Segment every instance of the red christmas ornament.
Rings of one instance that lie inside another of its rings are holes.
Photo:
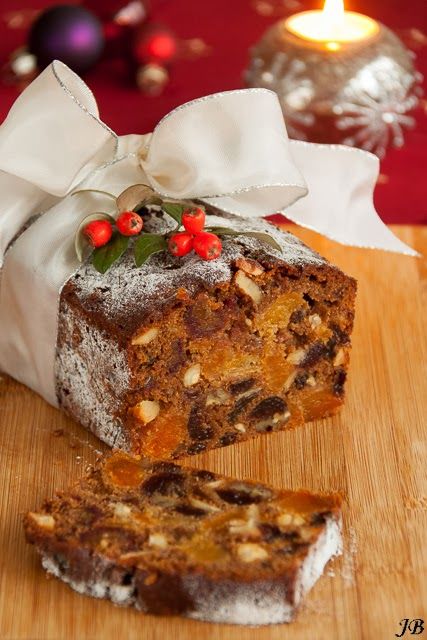
[[[212,260],[217,258],[220,256],[222,249],[222,245],[221,241],[218,236],[212,233],[205,232],[201,232],[196,235],[193,240],[193,247],[196,253],[205,260]]]
[[[199,233],[203,230],[205,223],[206,216],[204,210],[200,207],[195,207],[197,208],[189,209],[184,211],[182,217],[182,222],[185,229],[190,233],[194,234]]]
[[[141,217],[136,213],[132,211],[125,211],[127,212],[122,212],[116,221],[116,225],[118,230],[122,235],[127,236],[133,236],[139,234],[143,227],[143,221]]]
[[[107,220],[96,220],[91,222],[86,225],[83,231],[84,235],[88,238],[88,240],[92,247],[97,248],[103,246],[108,243],[112,236],[113,231],[112,224]]]
[[[142,27],[136,34],[133,46],[133,54],[135,59],[139,64],[154,63],[166,64],[172,61],[177,52],[177,41],[175,36],[167,27],[156,26]]]
[[[179,232],[171,236],[168,242],[169,251],[173,256],[180,257],[187,255],[191,251],[193,247],[193,239],[192,235],[186,232]]]

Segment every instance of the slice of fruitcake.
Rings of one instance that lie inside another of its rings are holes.
[[[60,302],[56,373],[59,406],[108,444],[131,453],[164,459],[173,459],[247,439],[266,432],[285,429],[335,413],[342,404],[349,357],[356,288],[355,281],[293,237],[264,221],[223,215],[207,217],[209,227],[228,226],[236,235],[223,236],[221,257],[206,262],[193,253],[177,258],[164,251],[150,257],[147,263],[137,269],[130,252],[102,275],[86,262],[64,286]],[[163,232],[171,220],[147,213],[143,224],[146,231]],[[270,235],[275,247],[245,233],[249,231]]]
[[[242,624],[270,624],[290,621],[303,598],[319,577],[329,559],[340,552],[341,502],[338,495],[322,496],[303,491],[294,492],[276,489],[258,482],[225,477],[208,471],[179,466],[171,462],[133,458],[122,452],[116,452],[102,461],[72,488],[45,502],[41,510],[26,514],[24,525],[27,540],[36,546],[46,570],[66,582],[78,592],[100,598],[108,598],[117,604],[133,606],[142,611],[155,614],[177,614],[201,620]]]

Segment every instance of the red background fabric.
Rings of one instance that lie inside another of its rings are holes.
[[[276,15],[266,17],[255,10],[256,0],[151,0],[152,21],[169,25],[180,39],[202,38],[211,49],[210,54],[194,60],[178,59],[171,69],[171,81],[162,95],[157,97],[145,97],[134,87],[126,60],[103,60],[84,77],[98,100],[101,118],[118,133],[145,133],[151,130],[162,116],[181,103],[209,93],[243,87],[242,73],[247,63],[249,48],[278,17],[290,15],[292,3],[295,11],[321,7],[323,0],[266,0],[264,4],[275,7]],[[403,149],[389,151],[381,169],[382,176],[375,193],[377,208],[384,221],[392,223],[427,223],[427,101],[423,101],[416,114],[418,127],[406,133],[406,143]],[[368,14],[394,29],[402,37],[407,38],[410,29],[418,29],[416,67],[427,77],[427,0],[346,0],[346,8]],[[59,3],[40,0],[2,0],[0,7],[0,63],[4,64],[12,51],[25,43],[26,33],[24,29],[11,29],[6,26],[6,13],[23,9],[37,9]],[[0,122],[4,118],[18,94],[17,88],[0,84]]]

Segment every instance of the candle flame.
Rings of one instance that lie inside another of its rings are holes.
[[[344,4],[344,0],[325,0],[323,11],[325,17],[334,21],[340,20],[344,17],[345,9]]]
[[[345,19],[344,0],[325,0],[325,4],[322,13],[322,17],[323,23],[327,25],[326,29],[339,29],[343,23]]]
[[[286,22],[286,28],[294,34],[306,40],[322,43],[325,48],[331,51],[339,51],[343,44],[360,42],[374,36],[379,30],[379,24],[370,18],[361,14],[345,10],[345,0],[324,0],[323,10],[306,11],[290,16]]]

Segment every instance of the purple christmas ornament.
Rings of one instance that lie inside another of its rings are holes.
[[[101,24],[97,17],[82,7],[73,5],[58,5],[50,8],[43,12],[34,23],[29,34],[29,50],[36,56],[39,68],[42,69],[54,59],[61,60],[76,72],[81,73],[87,70],[96,63],[102,52],[104,45],[104,38]]]

